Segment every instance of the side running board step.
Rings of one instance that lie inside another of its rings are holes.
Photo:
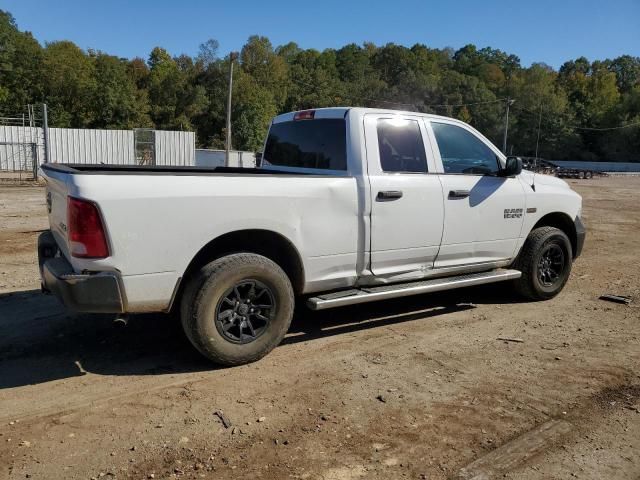
[[[447,290],[491,283],[521,278],[521,271],[509,269],[498,269],[493,271],[455,276],[398,284],[394,284],[371,287],[365,287],[326,294],[308,298],[307,305],[314,310],[319,310],[355,304],[388,299]]]

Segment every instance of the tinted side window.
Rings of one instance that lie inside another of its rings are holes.
[[[472,174],[490,174],[497,173],[499,169],[498,158],[488,146],[469,131],[454,125],[432,122],[432,126],[440,152],[445,173]]]
[[[344,119],[317,119],[315,120],[303,120],[278,123],[272,125],[267,139],[263,156],[265,164],[284,166],[337,170],[346,170],[347,166],[346,157],[346,128]]]
[[[426,155],[418,121],[414,120],[380,119],[377,123],[377,131],[380,159],[382,170],[386,172],[408,172],[423,173],[427,172]]]

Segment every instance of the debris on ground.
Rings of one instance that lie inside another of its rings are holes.
[[[520,338],[502,337],[497,337],[497,341],[498,340],[506,342],[520,343],[524,343],[524,340]]]
[[[218,410],[213,413],[221,420],[221,421],[223,425],[226,429],[230,428],[232,425],[232,423],[230,419],[220,410]]]
[[[376,396],[376,399],[383,403],[386,403],[386,397],[383,395],[381,394]]]
[[[602,300],[628,305],[631,303],[632,299],[631,297],[627,296],[609,294],[605,294],[600,296],[599,299]]]

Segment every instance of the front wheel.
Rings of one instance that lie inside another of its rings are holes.
[[[514,267],[522,272],[522,277],[515,281],[516,290],[523,296],[531,300],[545,300],[555,297],[564,287],[570,275],[572,264],[572,249],[570,241],[565,233],[555,227],[540,227],[530,233],[518,257],[514,263]]]
[[[188,284],[183,295],[181,305],[181,319],[185,333],[196,349],[215,363],[227,366],[240,365],[258,360],[275,348],[283,339],[290,325],[295,304],[292,286],[285,272],[275,263],[266,257],[249,253],[239,253],[220,258],[204,266]]]

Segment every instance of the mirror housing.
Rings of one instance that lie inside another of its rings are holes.
[[[260,167],[262,163],[262,157],[263,153],[261,152],[255,152],[254,156],[255,158],[255,165],[256,167]]]
[[[509,177],[519,175],[522,171],[523,167],[523,163],[521,157],[511,156],[507,156],[505,167],[500,171],[500,176],[505,177]]]

